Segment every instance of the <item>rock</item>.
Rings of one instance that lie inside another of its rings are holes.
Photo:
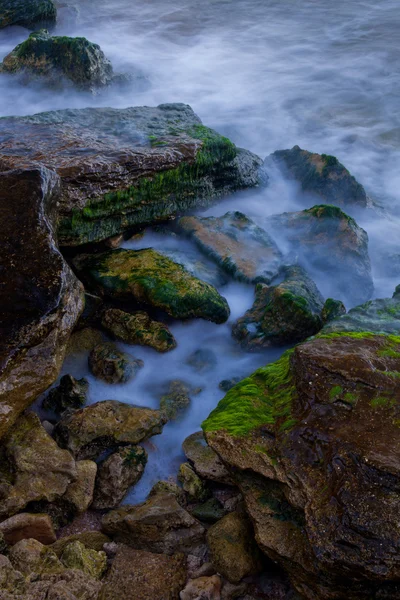
[[[215,524],[211,526],[207,533],[207,541],[211,554],[213,564],[218,572],[232,583],[238,583],[245,577],[259,573],[262,567],[261,560],[261,554],[255,542],[253,529],[251,524],[246,515],[234,512],[227,515]]]
[[[92,507],[99,510],[116,508],[120,503],[130,488],[138,482],[142,476],[147,462],[147,453],[141,446],[127,446],[112,454],[100,465],[96,481],[96,485],[94,499]]]
[[[222,483],[232,483],[232,479],[229,473],[217,454],[206,442],[203,432],[199,431],[187,437],[183,443],[182,448],[189,462],[193,464],[194,469],[201,477],[205,479]]]
[[[324,306],[322,310],[321,317],[323,322],[326,323],[335,319],[345,314],[346,314],[346,309],[344,305],[341,301],[330,298],[328,298],[325,302]]]
[[[323,323],[321,314],[324,306],[322,296],[314,283],[301,266],[292,266],[283,269],[284,281],[274,286],[269,286],[262,284],[256,285],[255,300],[253,306],[233,325],[232,334],[246,351],[258,351],[270,346],[278,345],[286,345],[302,341],[308,337],[317,333],[322,328]]]
[[[180,465],[178,476],[178,479],[181,483],[184,490],[188,495],[190,501],[199,502],[206,500],[209,495],[209,492],[202,481],[187,462]]]
[[[232,377],[234,378],[222,380],[219,384],[218,388],[225,392],[229,391],[230,389],[236,385],[240,381],[240,377]]]
[[[221,578],[217,575],[210,577],[202,577],[195,579],[190,579],[184,589],[180,594],[180,600],[221,600]]]
[[[81,460],[76,462],[77,476],[77,480],[70,484],[63,498],[64,501],[72,505],[75,514],[84,514],[91,504],[93,499],[95,483],[97,471],[97,465],[94,461],[88,460]]]
[[[88,392],[89,384],[86,378],[84,378],[77,380],[71,375],[67,374],[62,377],[58,386],[52,389],[44,399],[42,405],[45,410],[52,410],[57,413],[61,413],[65,410],[69,408],[75,409],[80,408],[85,405]]]
[[[160,480],[152,488],[149,494],[149,498],[159,494],[165,495],[166,494],[170,494],[174,496],[179,504],[183,507],[185,507],[187,503],[185,493],[182,488],[175,483],[170,481],[164,481]]]
[[[59,179],[56,174],[42,167],[4,172],[3,156],[0,161],[0,197],[3,252],[0,258],[0,304],[2,308],[0,315],[1,342],[0,347],[0,439],[28,406],[56,380],[64,358],[68,338],[82,309],[82,288],[56,247],[52,225],[55,219],[55,204],[59,186]]]
[[[65,569],[52,549],[45,545],[34,539],[23,539],[15,544],[10,550],[9,557],[13,567],[18,571],[22,573],[26,576],[33,574],[36,576],[45,573],[60,573]]]
[[[191,404],[191,395],[196,395],[200,391],[197,389],[193,389],[184,382],[180,380],[172,380],[169,384],[169,389],[168,393],[163,395],[160,400],[160,409],[165,415],[168,420],[174,420],[181,416],[184,411]]]
[[[60,445],[69,449],[71,453],[79,459],[93,458],[101,454],[103,450],[119,445],[136,444],[153,435],[161,433],[165,420],[162,414],[158,411],[126,404],[112,400],[106,400],[94,404],[70,414],[65,414],[57,425],[54,434]]]
[[[212,370],[216,367],[217,363],[217,358],[215,353],[211,350],[207,348],[200,348],[192,353],[186,360],[186,364],[190,365],[196,372],[200,373],[204,373]]]
[[[139,302],[162,310],[177,319],[184,319],[198,317],[220,323],[225,322],[229,316],[229,308],[227,302],[211,285],[193,277],[180,265],[150,248],[141,250],[118,249],[95,255],[79,255],[74,260],[74,265],[87,283],[93,286],[102,294],[111,298]]]
[[[400,598],[398,583],[400,567],[396,555],[400,476],[398,458],[400,443],[399,414],[400,382],[400,336],[379,335],[369,332],[345,332],[323,333],[285,353],[279,361],[262,368],[230,391],[203,424],[209,444],[234,471],[236,480],[245,498],[246,509],[253,522],[258,545],[271,558],[285,568],[299,594],[308,600],[359,600],[363,598]]]
[[[21,74],[28,81],[33,78],[43,79],[52,87],[59,87],[65,79],[80,89],[94,91],[110,84],[113,78],[113,71],[111,63],[106,57],[99,46],[82,37],[51,36],[45,28],[32,34],[4,58],[0,66],[0,73]]]
[[[75,541],[68,544],[64,549],[61,557],[61,561],[65,567],[72,569],[77,569],[81,570],[86,574],[95,579],[101,579],[107,568],[107,558],[105,552],[87,548],[79,541]]]
[[[126,505],[105,515],[102,522],[102,530],[116,541],[123,543],[140,550],[166,554],[171,554],[178,552],[190,553],[191,549],[197,546],[203,541],[204,529],[185,509],[181,507],[174,495],[158,493],[149,497],[144,503],[132,506]]]
[[[368,253],[368,235],[354,220],[336,207],[327,205],[320,205],[303,211],[272,216],[267,219],[267,227],[273,236],[280,240],[284,239],[288,246],[290,251],[296,255],[299,263],[311,274],[314,279],[320,278],[324,285],[321,289],[325,296],[330,296],[356,304],[367,300],[371,297],[373,290],[370,261]]]
[[[109,572],[104,581],[104,585],[99,600],[119,600],[123,599],[136,600],[176,600],[180,591],[184,586],[186,579],[186,558],[181,554],[174,554],[170,556],[159,554],[155,554],[141,550],[136,550],[125,546],[121,546]]]
[[[241,281],[252,283],[262,282],[269,283],[277,275],[282,264],[282,254],[273,240],[268,233],[259,227],[242,212],[227,212],[223,217],[198,217],[192,216],[182,217],[178,223],[178,230],[193,239],[202,251],[219,265],[230,275]]]
[[[0,535],[3,535],[6,543],[10,545],[14,545],[21,540],[31,538],[46,545],[54,543],[56,538],[51,518],[46,514],[19,513],[5,520],[0,523]]]
[[[190,579],[196,579],[200,577],[207,577],[215,575],[216,573],[215,569],[211,562],[202,563],[201,559],[194,556],[188,556],[188,566],[191,558],[193,562],[196,560],[201,562],[192,570],[188,569],[188,574]]]
[[[101,588],[101,583],[81,571],[77,569],[67,569],[59,574],[43,574],[38,582],[33,582],[28,586],[26,600],[33,600],[46,598],[46,600],[98,600],[99,595]]]
[[[214,523],[219,520],[224,516],[225,516],[226,512],[219,502],[214,498],[210,498],[204,503],[195,505],[194,507],[190,509],[191,514],[197,519],[203,522],[210,523]]]
[[[95,377],[103,380],[107,383],[113,384],[120,383],[125,383],[135,377],[137,373],[144,365],[143,361],[135,358],[125,352],[119,351],[115,344],[108,342],[97,345],[90,353],[88,363],[91,371]]]
[[[13,25],[17,25],[31,29],[36,27],[54,24],[56,20],[57,14],[56,6],[53,0],[0,0],[0,29]]]
[[[0,152],[5,168],[14,168],[29,162],[39,161],[59,173],[62,183],[58,236],[61,246],[101,241],[129,229],[161,221],[191,208],[208,205],[216,199],[235,190],[255,186],[258,182],[258,170],[262,161],[252,153],[235,147],[230,141],[204,126],[189,106],[182,104],[165,104],[155,108],[141,107],[122,109],[101,108],[73,109],[45,113],[28,117],[12,117],[1,120],[2,137]],[[70,148],[69,154],[64,152],[66,147]]]
[[[84,531],[84,532],[60,538],[54,543],[53,543],[51,547],[59,558],[61,557],[65,548],[73,542],[78,541],[82,543],[86,548],[95,550],[98,552],[102,550],[104,545],[110,543],[110,538],[99,531]]]
[[[158,251],[175,262],[182,265],[191,275],[212,285],[218,289],[228,282],[229,276],[213,262],[199,255],[197,248],[192,248],[191,242],[189,247],[183,244],[181,239],[182,249],[175,247],[168,247],[168,238],[166,239],[166,247],[158,248]],[[172,236],[176,237],[175,232]],[[168,229],[167,233],[171,233]]]
[[[15,596],[10,594],[22,594],[26,591],[26,582],[23,574],[15,570],[7,557],[0,555],[0,592],[2,595],[2,600],[12,600]],[[7,596],[7,592],[11,593]]]
[[[89,352],[93,350],[96,346],[103,343],[104,339],[102,333],[98,330],[91,327],[86,327],[76,331],[72,334],[67,347],[67,355],[73,354],[72,355],[78,354],[84,352]]]
[[[62,496],[66,491],[69,484],[77,479],[77,472],[74,460],[69,452],[58,447],[56,443],[47,433],[42,426],[38,417],[32,413],[24,413],[8,433],[3,442],[4,462],[1,463],[2,469],[0,475],[0,517],[10,516],[20,511],[32,501],[46,501],[51,502]]]
[[[111,308],[105,311],[102,318],[102,325],[107,332],[123,342],[130,344],[136,344],[144,346],[149,346],[160,352],[166,352],[175,348],[177,344],[172,334],[166,325],[150,318],[146,312],[142,311],[130,314],[118,309]]]
[[[369,202],[364,189],[341,163],[333,156],[322,154],[311,153],[306,150],[302,150],[299,146],[295,146],[291,149],[276,151],[270,156],[284,167],[284,171],[289,173],[292,177],[300,182],[303,191],[318,195],[327,204],[332,204],[342,206],[352,206],[365,208]]]
[[[247,590],[248,585],[244,582],[235,585],[229,582],[225,582],[222,589],[221,600],[233,600],[240,597],[243,598]]]

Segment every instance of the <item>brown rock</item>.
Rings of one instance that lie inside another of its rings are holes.
[[[92,351],[94,347],[103,342],[104,340],[103,334],[98,330],[91,327],[85,327],[74,332],[71,336],[68,343],[67,350],[67,354],[78,354],[82,352],[88,352]]]
[[[221,600],[221,579],[217,574],[210,577],[200,577],[196,579],[190,579],[185,587],[180,594],[180,600]]]
[[[77,479],[69,485],[65,494],[62,499],[73,505],[74,509],[77,514],[82,514],[88,509],[92,502],[97,471],[97,464],[90,460],[76,461]]]
[[[66,569],[59,560],[54,551],[50,548],[33,539],[23,539],[18,542],[10,549],[9,556],[11,562],[14,568],[26,576],[34,574],[36,576],[46,573],[60,573]]]
[[[0,532],[2,533],[7,544],[12,545],[23,539],[34,539],[46,545],[55,542],[56,537],[51,519],[47,514],[20,513],[7,519],[0,523]]]
[[[183,443],[183,450],[188,460],[192,463],[195,470],[202,478],[222,483],[232,483],[233,481],[229,473],[216,452],[207,444],[202,430],[187,437]]]
[[[23,594],[26,590],[27,585],[26,584],[25,578],[22,573],[14,569],[9,559],[5,555],[0,555],[0,597],[5,600],[11,600],[14,598],[14,594]]]

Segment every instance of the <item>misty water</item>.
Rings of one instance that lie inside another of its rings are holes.
[[[115,71],[137,75],[130,86],[110,89],[95,96],[67,89],[60,92],[50,91],[37,84],[23,87],[9,75],[0,77],[0,115],[21,115],[56,109],[101,106],[122,107],[177,102],[189,103],[204,123],[264,158],[276,149],[289,148],[296,144],[311,151],[335,155],[365,187],[376,207],[354,216],[369,234],[376,297],[389,296],[400,281],[400,267],[392,265],[388,257],[400,253],[400,63],[398,59],[400,16],[397,0],[292,0],[288,2],[265,0],[179,0],[173,2],[157,0],[80,0],[77,10],[73,2],[63,1],[55,34],[82,35],[99,44],[111,60]],[[149,462],[144,476],[127,500],[140,502],[157,479],[175,476],[182,457],[181,443],[188,434],[198,430],[201,422],[224,394],[217,386],[222,379],[246,375],[280,355],[282,348],[259,354],[244,354],[230,336],[232,322],[253,304],[253,287],[229,281],[218,289],[228,300],[232,313],[228,323],[218,326],[201,320],[170,324],[179,348],[164,356],[142,347],[120,346],[146,362],[136,379],[125,385],[105,385],[88,374],[86,354],[66,361],[63,372],[90,379],[90,401],[113,399],[156,408],[171,379],[180,378],[201,389],[181,421],[166,425],[163,434],[148,442]],[[309,207],[317,202],[302,195],[297,185],[271,169],[269,188],[235,194],[200,214],[220,215],[231,209],[243,211],[260,225],[269,214]],[[181,240],[149,232],[141,239],[124,244],[126,248],[152,247],[194,253]],[[185,363],[188,355],[199,348],[210,349],[217,355],[217,364],[207,373],[198,373]],[[27,31],[16,26],[0,33],[0,59],[26,37]],[[331,294],[332,284],[319,275],[315,281],[325,295]]]

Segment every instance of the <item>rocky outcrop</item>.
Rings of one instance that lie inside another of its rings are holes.
[[[202,217],[189,216],[181,218],[178,223],[178,230],[193,239],[200,249],[230,275],[241,281],[252,283],[262,282],[269,283],[277,275],[282,264],[282,254],[269,234],[257,225],[242,212],[227,212],[223,217]]]
[[[295,145],[292,149],[276,151],[270,157],[283,166],[285,172],[300,182],[303,191],[317,195],[322,198],[325,203],[341,206],[351,206],[364,208],[369,204],[364,188],[334,156],[323,154],[311,153]]]
[[[10,117],[1,120],[2,139],[0,146],[4,168],[15,168],[28,162],[40,163],[56,171],[61,179],[60,214],[58,234],[61,245],[75,245],[103,240],[130,228],[166,219],[184,210],[208,204],[217,198],[238,189],[257,185],[261,160],[249,152],[239,149],[227,139],[203,125],[189,106],[182,104],[165,104],[156,108],[142,107],[124,109],[96,108],[50,112],[28,117]]]
[[[337,207],[326,205],[319,205],[303,211],[276,215],[267,219],[267,228],[275,239],[284,240],[290,250],[296,257],[298,263],[303,266],[314,279],[323,281],[324,287],[321,291],[326,295],[356,304],[367,300],[372,296],[373,288],[370,260],[368,253],[368,234],[358,226],[355,220],[344,213]]]
[[[110,384],[125,383],[133,379],[144,365],[142,359],[136,359],[128,353],[120,351],[115,344],[109,342],[100,344],[94,347],[89,356],[88,362],[90,370],[94,376]]]
[[[53,0],[0,0],[0,29],[12,25],[17,25],[29,28],[31,29],[40,26],[50,25],[55,23],[57,15],[57,11],[56,6]]]
[[[229,308],[227,302],[217,291],[214,287],[192,276],[180,265],[150,248],[141,250],[131,250],[119,249],[93,255],[81,255],[75,258],[74,265],[87,283],[92,286],[100,293],[110,298],[137,302],[157,308],[178,319],[184,319],[197,317],[220,323],[225,322],[229,316]]]
[[[34,399],[54,382],[62,365],[69,336],[83,307],[81,286],[56,248],[53,227],[55,216],[55,203],[59,188],[59,177],[54,173],[41,167],[35,169],[17,170],[0,173],[0,221],[2,228],[2,251],[0,259],[0,328],[2,333],[0,343],[0,439],[12,425],[22,411],[32,403]],[[3,156],[0,162],[0,170],[4,169]]]
[[[304,269],[298,266],[283,268],[284,281],[274,286],[268,286],[262,283],[256,286],[254,305],[234,324],[232,332],[234,337],[241,343],[242,348],[248,351],[258,351],[270,346],[278,345],[287,345],[301,341],[318,332],[323,327],[322,313],[324,302],[322,297],[314,282],[310,279]]]
[[[234,471],[234,477],[244,496],[247,510],[254,525],[257,543],[267,555],[286,569],[301,596],[310,600],[358,600],[370,598],[400,598],[399,578],[400,568],[397,550],[397,520],[400,507],[398,490],[400,485],[399,457],[400,439],[400,416],[398,399],[400,395],[400,337],[362,332],[323,333],[285,353],[279,361],[262,368],[230,390],[203,425],[209,444]]]
[[[68,414],[64,414],[54,430],[54,436],[62,448],[67,448],[78,459],[94,458],[100,455],[103,450],[121,445],[136,444],[155,434],[161,433],[166,418],[158,411],[134,406],[111,400],[94,403],[87,407]]]
[[[73,38],[65,36],[51,36],[48,31],[44,29],[33,33],[6,56],[0,66],[0,73],[19,74],[27,81],[38,78],[45,80],[50,87],[58,87],[66,80],[80,89],[94,91],[111,83],[113,79],[113,67],[99,46],[82,37]]]
[[[172,334],[166,325],[158,321],[153,320],[145,311],[139,311],[132,314],[123,311],[119,309],[109,308],[103,314],[101,324],[106,331],[117,339],[129,344],[136,344],[144,346],[149,346],[160,352],[166,352],[175,348],[177,344]]]
[[[51,410],[57,413],[61,413],[69,408],[74,409],[80,408],[85,405],[87,397],[89,385],[87,379],[83,378],[77,380],[71,375],[68,374],[61,377],[59,385],[53,388],[47,395],[43,401],[42,405],[45,410]]]

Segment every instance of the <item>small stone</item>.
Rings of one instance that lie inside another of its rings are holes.
[[[7,519],[0,523],[0,534],[2,534],[7,544],[11,545],[15,544],[19,541],[25,539],[32,538],[46,545],[51,544],[56,540],[56,537],[51,519],[47,514],[20,513]]]
[[[67,374],[62,377],[58,386],[52,389],[44,399],[42,405],[45,410],[52,410],[57,413],[61,413],[67,409],[78,409],[85,405],[89,388],[89,384],[86,378],[84,378],[77,380],[71,375]]]
[[[221,580],[218,575],[214,575],[211,577],[202,577],[189,580],[185,588],[180,592],[180,600],[221,600]]]
[[[245,582],[238,584],[233,584],[229,582],[225,582],[222,589],[221,600],[233,600],[240,597],[244,596],[247,590],[248,586]]]
[[[202,577],[208,577],[212,576],[216,574],[216,571],[214,565],[210,562],[205,562],[196,570],[190,578],[192,579],[196,579]]]
[[[6,556],[0,555],[0,595],[3,593],[2,600],[11,600],[18,594],[25,594],[27,583],[22,573],[14,569],[10,561]],[[11,593],[8,596],[7,592]]]
[[[64,548],[61,558],[61,562],[68,568],[81,570],[86,574],[96,579],[101,579],[107,568],[107,557],[105,552],[86,548],[80,541],[73,541]]]
[[[95,347],[90,354],[89,359],[89,368],[94,375],[108,383],[124,383],[134,378],[139,370],[143,367],[144,363],[139,359],[135,359],[127,353],[119,351],[117,347],[112,343],[103,343]]]
[[[193,392],[187,384],[180,380],[172,380],[169,385],[169,389],[168,393],[162,396],[160,402],[160,409],[165,415],[168,420],[174,420],[178,418],[190,404],[191,400],[190,394]],[[194,393],[196,393],[195,389]]]
[[[204,500],[209,496],[209,492],[205,486],[203,482],[194,471],[191,467],[189,463],[184,463],[180,465],[178,476],[178,479],[182,484],[184,490],[188,495],[190,500],[193,501],[200,502]]]
[[[240,382],[241,378],[237,377],[234,377],[234,378],[222,380],[219,384],[219,387],[222,391],[227,392],[238,383]]]

